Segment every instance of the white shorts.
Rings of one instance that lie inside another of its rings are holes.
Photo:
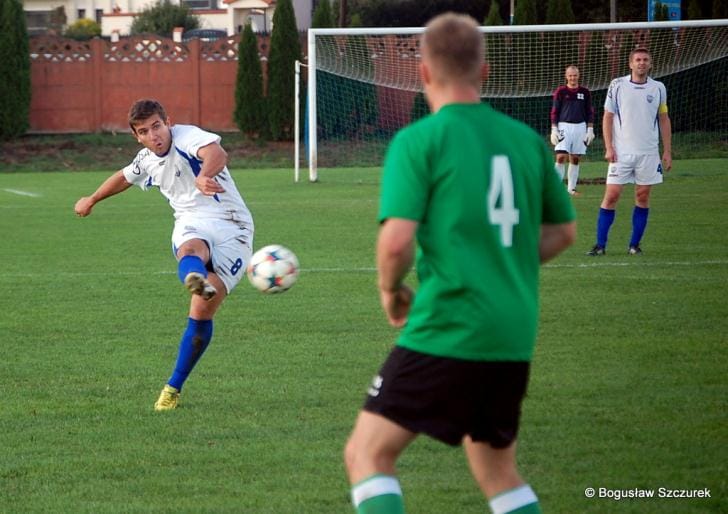
[[[584,122],[580,123],[574,123],[558,122],[558,128],[560,141],[554,148],[555,152],[565,152],[572,155],[585,155],[587,147],[584,142],[588,125]]]
[[[176,258],[176,251],[184,243],[192,239],[200,239],[206,242],[210,251],[212,269],[224,284],[229,294],[244,275],[252,254],[253,240],[253,228],[249,225],[228,220],[182,218],[176,220],[172,236],[173,251]]]
[[[609,163],[606,183],[621,185],[630,183],[634,183],[638,185],[655,185],[663,182],[663,173],[660,156],[656,154],[621,154],[617,156],[617,162]]]

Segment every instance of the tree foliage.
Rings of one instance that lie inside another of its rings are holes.
[[[263,92],[263,77],[258,48],[257,38],[253,32],[251,24],[247,23],[244,29],[238,48],[238,63],[236,83],[234,120],[239,129],[244,133],[252,137],[259,137],[267,134],[267,123]]]
[[[88,40],[101,35],[101,26],[96,22],[87,18],[81,18],[69,26],[64,33],[65,37],[77,40]]]
[[[534,25],[538,24],[538,13],[536,4],[534,0],[520,0],[516,4],[514,15],[514,24],[519,25]]]
[[[687,10],[687,19],[691,20],[702,19],[702,10],[700,6],[700,2],[697,0],[690,0]]]
[[[330,28],[334,27],[334,21],[330,0],[320,0],[314,11],[311,26],[314,28]]]
[[[277,4],[273,19],[273,28],[271,37],[268,67],[268,118],[271,137],[275,140],[292,139],[294,112],[294,91],[295,87],[294,66],[296,60],[301,60],[301,50],[294,10],[291,0],[280,0]]]
[[[499,4],[497,0],[492,0],[490,9],[486,18],[484,21],[484,26],[503,26],[503,20],[500,14],[500,9]]]
[[[19,0],[0,0],[0,58],[0,117],[0,141],[16,137],[25,133],[29,125],[29,118],[31,91],[30,74],[30,63],[28,37],[23,6]]]
[[[66,24],[67,18],[65,11],[65,7],[61,5],[52,10],[50,14],[48,29],[48,33],[54,35],[60,36],[63,32],[63,28]]]
[[[359,14],[364,26],[379,27],[399,27],[422,26],[435,16],[448,11],[468,14],[477,20],[483,20],[487,13],[488,3],[481,0],[360,0],[356,2],[350,2],[352,19],[355,13]]]
[[[185,4],[173,4],[168,0],[163,0],[142,10],[134,19],[131,26],[131,34],[151,33],[166,37],[172,37],[174,27],[181,27],[186,31],[198,28],[200,25],[199,18],[191,13],[190,9]]]
[[[723,19],[728,18],[728,0],[713,0],[712,5],[712,11],[711,9],[713,19]]]
[[[571,0],[549,0],[546,15],[546,24],[571,24],[575,23],[575,16],[572,8],[572,4]]]

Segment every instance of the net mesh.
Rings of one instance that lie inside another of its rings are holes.
[[[606,90],[612,78],[629,74],[628,55],[636,47],[648,47],[653,57],[652,77],[665,83],[668,93],[668,104],[679,158],[694,157],[693,153],[700,150],[708,157],[714,149],[728,144],[728,23],[716,26],[656,27],[650,24],[620,29],[592,29],[545,32],[504,32],[500,27],[491,32],[486,28],[483,35],[490,70],[488,79],[481,84],[481,96],[495,108],[527,123],[546,137],[550,127],[551,94],[564,80],[565,66],[573,64],[579,67],[582,85],[591,89],[595,112],[595,127],[598,138]],[[418,73],[420,34],[356,34],[347,35],[315,35],[318,167],[380,165],[388,141],[397,130],[428,112]],[[590,151],[593,159],[602,159],[598,141]]]

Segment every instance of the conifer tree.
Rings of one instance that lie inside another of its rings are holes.
[[[280,0],[277,4],[273,19],[273,28],[271,38],[268,65],[268,93],[267,102],[268,118],[270,134],[273,140],[291,139],[293,131],[294,111],[294,92],[295,86],[294,67],[295,61],[301,60],[301,50],[294,10],[291,0]]]
[[[702,19],[702,11],[700,6],[700,2],[697,0],[690,0],[687,10],[687,19],[691,20]]]
[[[0,67],[0,141],[16,137],[25,133],[29,125],[29,117],[31,92],[30,71],[30,61],[28,37],[22,3],[18,0],[0,0]]]
[[[312,28],[334,28],[334,21],[330,0],[320,0],[313,14],[312,22],[311,24]]]
[[[490,9],[484,23],[485,26],[503,26],[503,21],[500,15],[500,8],[498,0],[492,0]]]
[[[514,15],[514,24],[521,25],[536,25],[538,22],[537,8],[534,0],[519,0],[516,4]]]
[[[575,17],[570,0],[549,0],[547,9],[546,24],[571,24],[575,23]]]
[[[712,7],[712,19],[723,19],[728,18],[728,0],[713,0]]]
[[[253,32],[251,24],[247,23],[244,29],[238,48],[238,63],[235,96],[236,104],[234,115],[234,120],[240,131],[252,137],[261,136],[267,134],[267,122],[264,102],[262,69],[259,56],[257,38]]]

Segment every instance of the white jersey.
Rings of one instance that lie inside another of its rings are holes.
[[[122,170],[127,181],[145,190],[156,186],[167,199],[174,211],[175,220],[186,217],[224,219],[247,225],[252,229],[253,223],[252,218],[226,166],[215,178],[226,191],[208,197],[196,188],[195,179],[201,170],[202,160],[196,155],[200,148],[212,143],[219,143],[221,137],[192,125],[173,125],[171,129],[172,140],[169,152],[161,157],[146,148],[142,149],[130,164]]]
[[[660,112],[667,112],[667,94],[664,84],[649,77],[643,85],[631,81],[631,76],[627,75],[613,80],[610,84],[604,106],[604,110],[614,114],[613,129],[613,145],[618,155],[623,154],[631,154],[635,155],[659,153],[659,125],[658,120]]]

